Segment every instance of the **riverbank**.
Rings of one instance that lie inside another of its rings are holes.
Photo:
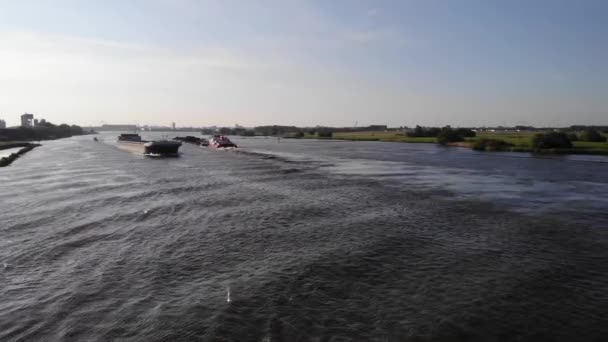
[[[476,142],[485,139],[499,140],[504,142],[509,145],[507,147],[491,151],[542,153],[553,154],[577,154],[608,155],[608,142],[600,142],[572,141],[573,148],[544,149],[540,150],[534,148],[532,144],[532,138],[537,132],[512,132],[506,133],[482,132],[473,138],[466,138],[464,142],[449,143],[448,146],[473,148]],[[432,143],[437,144],[437,139],[433,137],[408,137],[405,133],[392,131],[388,132],[377,131],[375,132],[335,132],[332,137],[327,139],[353,141],[372,141],[391,142],[414,143]],[[312,135],[308,135],[303,138],[318,138]]]
[[[483,132],[478,134],[475,138],[467,138],[464,143],[469,147],[473,148],[476,142],[484,139],[501,141],[509,145],[505,148],[496,151],[519,152],[555,154],[577,154],[600,155],[608,155],[608,142],[572,141],[572,147],[568,148],[535,149],[532,142],[534,135],[539,132],[521,132],[505,133]]]
[[[0,158],[0,167],[5,167],[11,164],[17,159],[26,153],[41,145],[39,144],[19,142],[5,142],[0,144],[0,150],[8,149],[13,148],[24,147],[15,153],[13,153],[6,157]]]
[[[0,141],[0,150],[3,150],[13,148],[23,147],[27,147],[32,143],[21,141],[10,141],[4,142]]]

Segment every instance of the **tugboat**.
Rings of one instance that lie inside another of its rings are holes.
[[[148,156],[177,156],[179,147],[181,146],[181,142],[165,140],[151,141],[142,140],[138,134],[121,134],[118,138],[118,145],[119,147],[129,151],[142,154]]]
[[[237,145],[232,142],[231,142],[229,138],[223,135],[215,135],[210,138],[209,142],[210,146],[214,147],[215,148],[237,148]]]

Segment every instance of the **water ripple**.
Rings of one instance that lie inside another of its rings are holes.
[[[277,144],[270,139],[249,139],[238,144],[244,149],[218,152],[185,145],[180,159],[144,159],[114,147],[108,134],[97,144],[84,137],[49,142],[0,172],[2,196],[0,211],[0,341],[374,341],[493,341],[506,340],[599,341],[608,335],[604,320],[608,299],[607,207],[605,176],[596,175],[605,164],[576,161],[576,169],[565,165],[560,175],[543,176],[552,161],[505,157],[489,164],[484,154],[403,144],[295,142]],[[473,160],[479,169],[465,166]]]

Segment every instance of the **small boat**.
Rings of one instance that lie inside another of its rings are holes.
[[[211,147],[220,148],[237,148],[237,145],[232,142],[229,138],[223,135],[215,135],[210,138],[209,143]]]
[[[97,137],[93,137],[93,141],[98,142],[98,141]]]
[[[139,153],[149,156],[177,156],[179,147],[181,146],[181,142],[175,141],[164,140],[150,141],[142,140],[138,134],[121,134],[118,138],[118,145],[119,147],[132,152]]]

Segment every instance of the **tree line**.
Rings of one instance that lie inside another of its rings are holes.
[[[258,126],[249,129],[241,127],[223,127],[216,129],[207,128],[202,130],[202,134],[219,134],[228,135],[251,136],[279,136],[302,137],[306,135],[314,135],[320,137],[331,137],[336,132],[353,132],[376,131],[384,131],[389,128],[385,125],[374,125],[358,127],[329,127],[325,126],[307,127],[303,127],[279,125],[266,125],[264,126]]]
[[[80,126],[64,124],[56,125],[49,122],[46,122],[34,127],[23,127],[0,129],[0,140],[5,141],[30,141],[49,140],[70,137],[76,135],[81,135],[86,133]]]
[[[441,144],[446,144],[452,142],[459,142],[463,141],[467,138],[476,137],[476,132],[471,129],[467,128],[453,128],[449,125],[441,128],[437,127],[422,127],[417,125],[413,130],[407,133],[407,137],[433,137],[437,138],[437,142]]]
[[[324,126],[306,127],[275,125],[266,125],[248,129],[239,127],[234,128],[224,127],[215,130],[209,129],[203,130],[202,134],[216,134],[248,136],[282,136],[300,138],[307,135],[322,138],[331,138],[335,132],[368,132],[389,130],[386,125],[374,125],[362,127],[328,127]],[[571,148],[573,141],[606,142],[607,138],[601,132],[608,133],[608,127],[602,126],[579,126],[570,127],[562,132],[547,132],[552,129],[541,129],[530,126],[515,126],[520,130],[545,132],[536,134],[532,140],[533,147],[538,149],[551,148]],[[409,130],[405,127],[400,127],[399,130],[407,130],[406,135],[410,137],[429,137],[436,138],[438,143],[445,144],[464,141],[468,138],[476,137],[476,132],[469,128],[454,128],[450,126],[438,127],[423,127],[418,125],[414,128]],[[503,142],[493,141],[494,139],[481,139],[484,141],[478,144],[480,149],[489,147],[499,149],[509,145]]]

